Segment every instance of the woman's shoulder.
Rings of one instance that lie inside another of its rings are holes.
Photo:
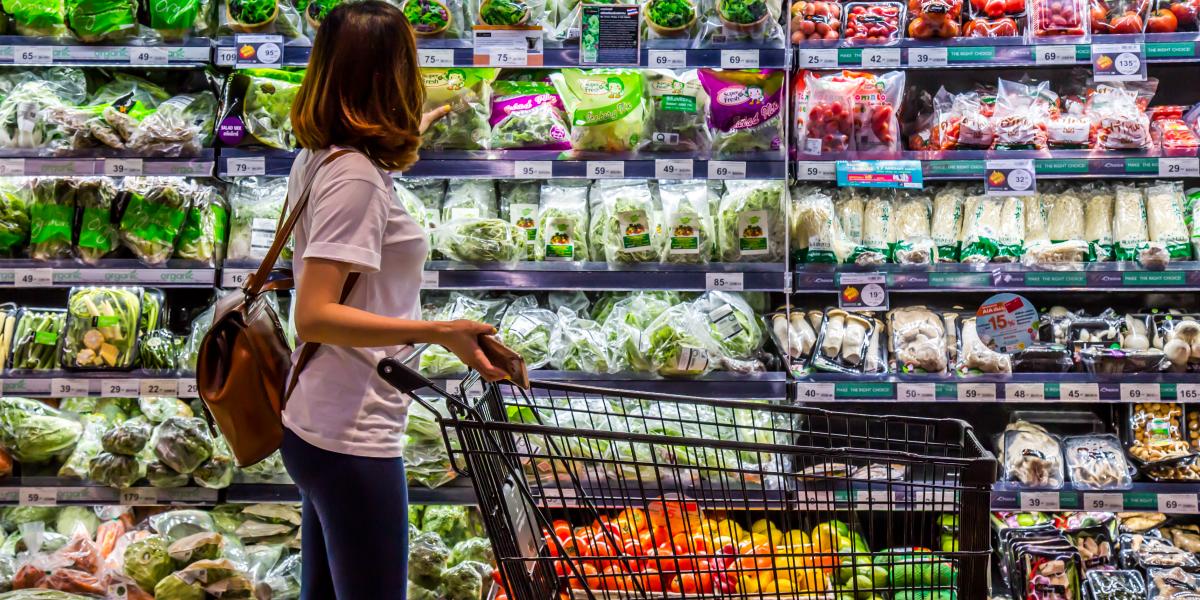
[[[309,169],[316,168],[321,169],[314,176],[314,186],[327,186],[342,182],[358,180],[369,183],[385,193],[390,193],[390,189],[384,186],[389,177],[375,165],[366,155],[354,150],[332,147],[320,150],[303,150],[297,158],[298,162],[303,160],[302,167],[305,173],[298,173],[293,168],[293,175],[307,175]],[[343,151],[330,161],[331,153]]]

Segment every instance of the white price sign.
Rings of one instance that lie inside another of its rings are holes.
[[[155,505],[158,501],[158,489],[151,487],[142,487],[140,488],[128,488],[120,490],[119,495],[119,503],[123,506],[134,506]]]
[[[909,66],[917,67],[948,66],[948,48],[942,47],[935,48],[910,48],[908,51],[908,62]]]
[[[658,68],[686,68],[687,64],[687,55],[685,50],[648,50],[648,66]]]
[[[169,61],[169,56],[168,49],[164,47],[131,47],[129,50],[129,59],[131,65],[167,65]]]
[[[1058,492],[1020,492],[1020,508],[1024,511],[1058,511],[1060,508],[1060,496]]]
[[[797,179],[804,181],[836,181],[836,163],[832,161],[801,161],[797,163]]]
[[[125,159],[117,159],[109,158],[104,160],[104,171],[106,176],[118,177],[121,176],[141,176],[144,171],[144,165],[143,160],[139,158]]]
[[[25,176],[25,159],[21,159],[0,159],[0,176]]]
[[[87,396],[89,393],[89,380],[85,379],[68,379],[56,378],[51,380],[50,389],[50,396],[58,398]]]
[[[102,397],[113,397],[130,398],[137,397],[140,392],[140,385],[138,380],[134,379],[106,379],[100,381],[100,392]]]
[[[694,168],[693,161],[689,159],[659,159],[655,161],[655,168],[656,178],[661,179],[691,179],[694,175]]]
[[[143,397],[172,397],[177,396],[178,390],[178,380],[172,379],[144,379],[140,381],[139,391],[139,395]]]
[[[1010,384],[1004,385],[1005,393],[1005,401],[1012,402],[1039,402],[1045,400],[1045,389],[1044,384],[1037,383],[1021,384]]]
[[[1183,402],[1200,402],[1200,384],[1188,384],[1180,383],[1176,385],[1176,400]]]
[[[53,63],[53,46],[13,46],[13,63],[19,65],[30,65],[49,64]]]
[[[199,398],[198,385],[194,378],[182,378],[177,380],[177,398]]]
[[[624,161],[587,161],[586,166],[586,177],[597,179],[606,178],[624,178]]]
[[[837,49],[800,49],[799,56],[800,63],[803,68],[837,68],[839,65]]]
[[[233,176],[245,176],[266,175],[266,170],[265,157],[242,157],[238,158],[227,158],[227,174]]]
[[[14,287],[45,287],[53,285],[53,269],[49,268],[35,268],[31,269],[14,269]]]
[[[419,49],[419,58],[420,66],[425,67],[450,67],[454,66],[454,49]]]
[[[706,273],[705,288],[707,290],[740,291],[744,290],[744,273],[738,272],[732,272],[728,273]]]
[[[1094,383],[1063,383],[1059,385],[1060,393],[1059,401],[1070,402],[1098,402],[1100,398],[1099,389],[1099,385]]]
[[[1083,496],[1083,510],[1087,511],[1106,512],[1118,512],[1124,510],[1123,501],[1123,494],[1119,493],[1085,493]]]
[[[885,48],[881,49],[863,49],[861,56],[861,66],[865,68],[873,68],[896,67],[901,66],[901,50],[898,48]]]
[[[513,178],[532,179],[544,179],[552,177],[552,161],[515,161]]]
[[[708,166],[708,179],[744,179],[746,176],[746,163],[742,161],[709,161]]]
[[[1158,173],[1159,177],[1183,178],[1184,177],[1200,177],[1200,158],[1192,157],[1178,157],[1172,158],[1164,157],[1158,159]]]
[[[1194,514],[1200,512],[1196,494],[1158,494],[1157,499],[1157,504],[1158,512],[1162,513],[1187,514]]]
[[[20,487],[18,494],[18,504],[25,506],[53,506],[57,505],[57,489],[50,487]]]
[[[994,402],[996,399],[996,385],[991,383],[959,383],[957,386],[957,398],[959,401],[980,402]]]
[[[440,271],[423,271],[421,281],[421,289],[438,289],[440,286]]]
[[[804,402],[833,402],[835,399],[835,383],[797,383],[797,400]]]
[[[721,64],[722,68],[758,68],[760,65],[760,57],[759,50],[755,49],[750,49],[746,50],[721,50]]]
[[[253,272],[246,270],[235,270],[231,271],[227,270],[222,272],[222,286],[228,288],[235,288],[242,287]]]
[[[896,386],[897,400],[901,401],[920,402],[932,402],[936,400],[936,388],[935,384],[926,384],[898,383]]]
[[[236,60],[236,49],[232,47],[219,47],[216,52],[216,64],[219,66],[230,66],[234,64]]]
[[[1035,63],[1039,65],[1066,64],[1075,64],[1076,60],[1076,55],[1075,46],[1071,45],[1048,45],[1046,46],[1034,46],[1033,49]]]
[[[1120,384],[1120,397],[1122,402],[1158,402],[1161,398],[1160,388],[1159,384],[1123,384]]]
[[[498,48],[496,49],[491,49],[488,54],[490,66],[510,67],[527,66],[528,62],[528,50],[521,48]]]

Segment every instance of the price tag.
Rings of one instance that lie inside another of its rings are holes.
[[[937,47],[933,48],[910,48],[908,51],[908,66],[921,67],[944,66],[948,65],[948,48],[942,47]]]
[[[239,67],[278,66],[282,63],[284,42],[282,35],[261,35],[257,34],[243,35],[235,35],[235,66]]]
[[[49,392],[51,397],[61,398],[68,397],[76,397],[87,396],[89,393],[89,380],[85,379],[64,379],[56,378],[51,380],[50,388]]]
[[[797,179],[804,181],[836,181],[836,163],[829,161],[801,161],[797,163]]]
[[[1022,195],[1033,195],[1037,192],[1036,179],[1036,170],[1032,159],[1015,160],[1010,158],[1005,160],[986,160],[985,177],[985,190],[987,195],[1013,196]]]
[[[868,68],[897,67],[901,65],[901,50],[898,48],[884,48],[880,49],[863,49],[861,56],[861,67]]]
[[[803,68],[836,68],[839,66],[838,55],[838,49],[800,49],[799,56],[800,63]]]
[[[48,487],[20,487],[18,494],[18,504],[25,506],[53,506],[57,505],[57,488]]]
[[[245,176],[266,175],[266,170],[265,157],[240,157],[236,158],[227,158],[227,175],[234,176]]]
[[[0,159],[0,176],[25,176],[25,159]]]
[[[53,269],[49,268],[34,268],[30,269],[14,269],[14,287],[47,287],[53,285]]]
[[[959,383],[957,386],[957,397],[959,401],[980,402],[992,402],[996,401],[996,385],[991,383]]]
[[[746,176],[746,163],[741,161],[709,161],[708,166],[708,179],[744,179]]]
[[[687,55],[685,50],[648,50],[648,66],[658,68],[686,68],[687,64]]]
[[[1144,46],[1138,43],[1128,44],[1094,44],[1091,48],[1091,61],[1093,69],[1093,78],[1098,81],[1141,81],[1146,79],[1146,66]]]
[[[839,296],[838,300],[839,308],[850,310],[879,311],[887,311],[889,304],[886,283],[886,277],[884,273],[843,273],[838,276]]]
[[[520,48],[498,48],[489,50],[488,57],[490,66],[510,67],[523,66],[528,66],[528,51]]]
[[[169,56],[168,49],[164,47],[131,47],[129,50],[130,65],[167,65],[169,62]]]
[[[1198,503],[1196,494],[1158,494],[1157,499],[1158,512],[1163,513],[1182,513],[1193,514],[1199,512]]]
[[[117,159],[109,158],[104,160],[104,171],[106,176],[111,176],[115,177],[124,176],[141,176],[144,171],[144,166],[143,159],[138,158],[128,159]]]
[[[1023,384],[1016,384],[1008,383],[1004,385],[1005,393],[1005,401],[1012,402],[1039,402],[1045,400],[1045,388],[1044,384],[1037,383]]]
[[[109,397],[132,398],[137,397],[140,392],[140,385],[138,380],[132,379],[105,379],[100,381],[100,392],[102,397]]]
[[[1083,496],[1083,510],[1087,511],[1104,512],[1118,512],[1124,510],[1123,494],[1117,493],[1085,493]]]
[[[1168,158],[1164,157],[1158,159],[1158,173],[1159,177],[1171,177],[1175,178],[1190,177],[1200,177],[1200,158],[1190,157],[1186,157]]]
[[[694,168],[693,161],[689,159],[659,159],[655,161],[655,171],[657,179],[689,179],[693,177],[694,173]]]
[[[624,178],[624,161],[587,161],[586,168],[587,177],[596,179],[607,178]]]
[[[1122,383],[1120,386],[1120,397],[1122,402],[1157,402],[1161,400],[1160,388],[1159,384],[1128,384]]]
[[[158,489],[151,487],[142,487],[140,488],[128,488],[120,490],[119,495],[119,503],[123,506],[134,506],[155,505],[158,501]]]
[[[440,286],[440,271],[423,271],[421,281],[421,289],[438,289]]]
[[[1180,383],[1176,385],[1176,400],[1184,402],[1200,402],[1200,384],[1188,384]]]
[[[872,505],[884,505],[892,503],[892,495],[886,490],[855,490],[855,501],[857,504]]]
[[[232,47],[219,47],[216,52],[216,64],[219,66],[230,66],[234,64],[236,60],[236,49]]]
[[[1036,511],[1051,512],[1060,510],[1060,496],[1058,492],[1020,492],[1020,508],[1024,511]]]
[[[738,272],[732,272],[728,273],[706,273],[705,288],[707,290],[742,291],[744,288],[744,273]]]
[[[1066,64],[1075,64],[1076,60],[1076,54],[1074,45],[1049,45],[1045,46],[1034,46],[1033,49],[1035,63],[1039,65]]]
[[[139,391],[139,395],[143,397],[172,397],[177,396],[178,391],[177,380],[171,379],[144,379],[140,381]]]
[[[427,49],[423,48],[419,50],[419,56],[420,66],[425,67],[450,67],[454,66],[454,49]]]
[[[198,385],[194,378],[181,378],[177,380],[177,392],[176,397],[181,398],[199,398]]]
[[[1099,389],[1099,385],[1094,383],[1063,383],[1059,385],[1060,393],[1060,401],[1069,402],[1086,402],[1091,403],[1098,402],[1100,398]]]
[[[745,50],[721,50],[721,64],[722,68],[758,68],[760,65],[760,59],[759,50],[755,49],[749,49]]]
[[[835,399],[835,383],[797,383],[797,400],[804,402],[833,402]]]
[[[517,178],[540,179],[552,178],[552,161],[516,161],[514,164],[514,172],[513,177]]]
[[[901,401],[920,402],[934,402],[936,399],[936,386],[932,384],[897,383],[896,387],[897,391],[897,400]]]
[[[53,63],[53,46],[13,46],[13,63],[19,65],[41,65]]]
[[[222,286],[228,288],[241,288],[253,272],[246,270],[234,270],[232,271],[224,271],[222,275]]]
[[[482,381],[476,380],[466,391],[467,394],[472,396],[481,395],[483,392],[483,388]],[[459,379],[447,379],[445,382],[445,389],[455,392],[459,391],[460,387],[462,386],[463,380]]]

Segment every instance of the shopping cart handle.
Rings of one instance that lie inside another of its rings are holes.
[[[395,356],[382,359],[377,366],[377,373],[389,384],[412,398],[435,414],[441,414],[434,407],[415,393],[417,390],[428,389],[445,399],[450,404],[465,410],[469,410],[468,406],[462,399],[451,394],[404,362],[410,359],[398,360]]]

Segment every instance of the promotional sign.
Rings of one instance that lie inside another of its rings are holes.
[[[895,188],[918,189],[923,188],[923,175],[920,161],[900,160],[880,160],[878,161],[836,161],[836,171],[838,186],[845,187]]]
[[[889,299],[886,286],[886,278],[885,273],[841,273],[838,278],[839,290],[839,308],[849,310],[872,311],[885,311],[889,309]]]
[[[987,195],[1011,196],[1028,195],[1036,194],[1036,172],[1032,158],[1022,160],[987,160],[985,170],[985,191]]]
[[[582,9],[582,22],[580,40],[580,65],[639,66],[640,57],[640,8],[636,5],[583,4]]]
[[[1033,343],[1038,323],[1038,312],[1032,303],[1022,296],[1010,293],[1001,293],[988,298],[979,308],[976,313],[976,331],[981,341],[991,349],[1003,353],[1012,353],[1027,349]]]

